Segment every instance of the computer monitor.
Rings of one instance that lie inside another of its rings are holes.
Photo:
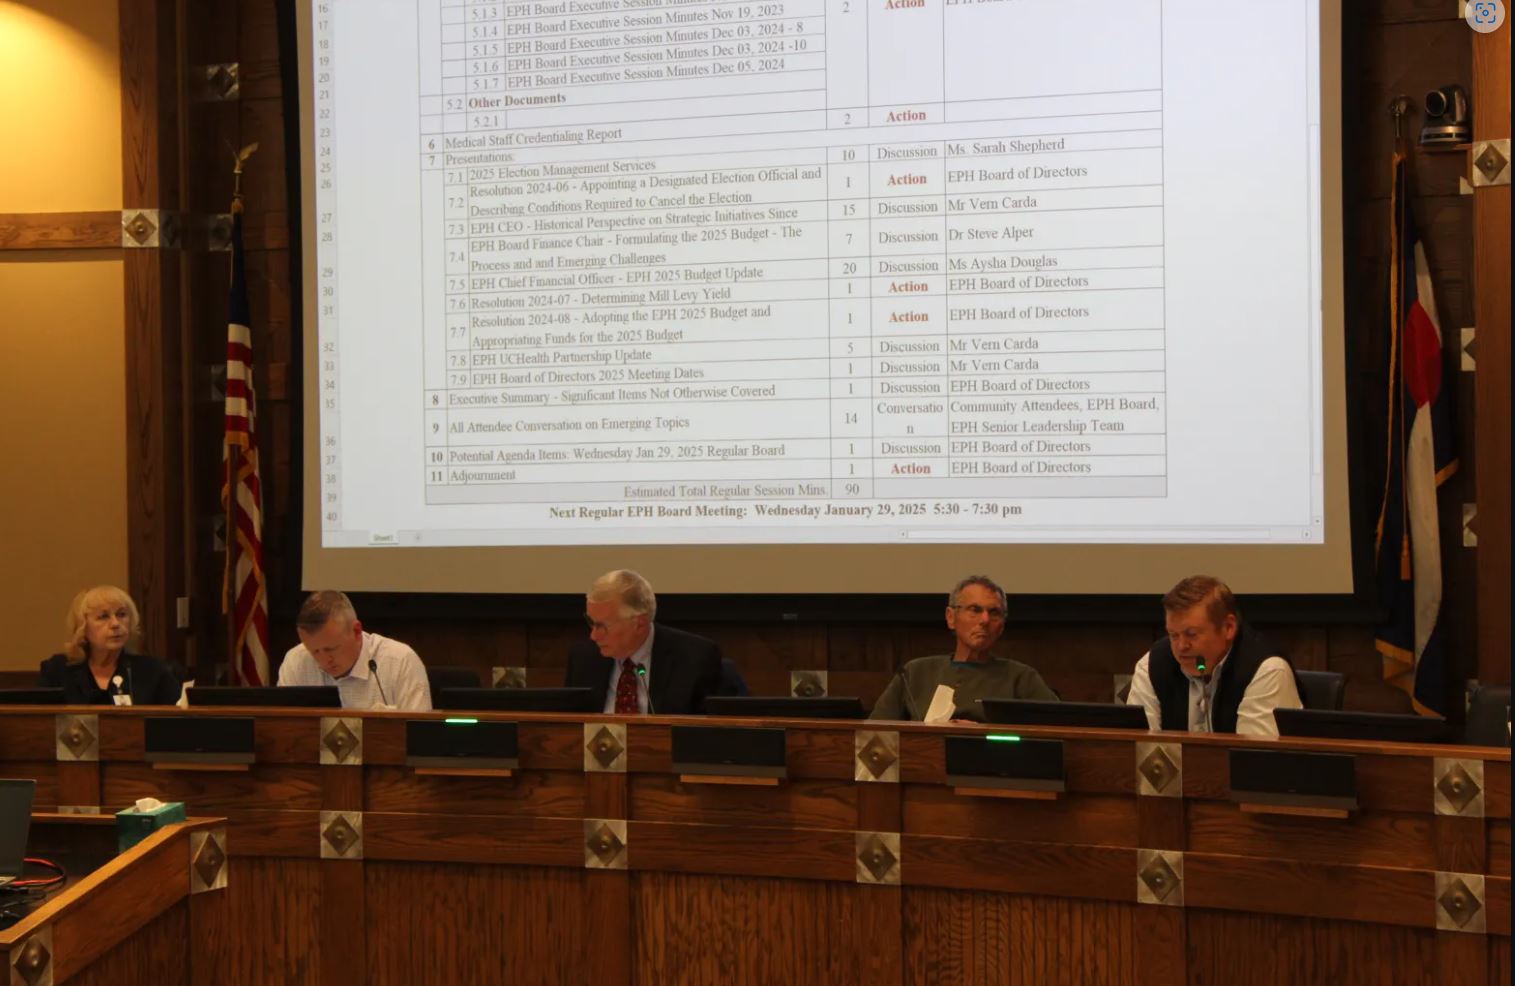
[[[1449,738],[1445,720],[1438,716],[1315,709],[1292,709],[1278,708],[1273,712],[1281,736],[1364,740],[1409,743],[1442,743]]]
[[[0,689],[0,706],[37,705],[64,705],[64,690],[60,688],[15,688],[13,689]]]
[[[1137,706],[1108,703],[1088,703],[986,698],[982,701],[986,721],[992,723],[1031,726],[1110,728],[1136,730],[1147,730],[1149,725],[1144,708]]]
[[[21,875],[28,837],[36,785],[35,780],[17,779],[0,779],[0,886],[10,883]]]
[[[464,711],[503,711],[589,713],[603,711],[594,701],[592,689],[585,687],[480,688],[443,688],[434,699],[434,707],[439,710]]]
[[[865,715],[861,700],[855,697],[811,696],[710,696],[705,701],[704,711],[709,716],[769,718],[862,719]]]
[[[242,706],[298,708],[340,708],[342,704],[337,686],[246,687],[240,686],[196,686],[185,690],[189,706]]]

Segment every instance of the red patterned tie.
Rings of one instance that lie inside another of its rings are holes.
[[[640,710],[638,704],[637,667],[630,657],[621,661],[621,671],[617,686],[615,708],[615,714],[638,714]]]

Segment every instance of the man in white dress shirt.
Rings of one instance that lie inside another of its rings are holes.
[[[427,711],[433,707],[424,666],[415,651],[407,645],[364,630],[348,597],[340,591],[325,590],[312,593],[303,604],[296,619],[296,630],[301,643],[287,652],[279,671],[279,686],[318,685],[337,686],[343,708],[389,708],[408,711]]]
[[[1179,582],[1163,599],[1168,636],[1155,642],[1136,664],[1127,703],[1144,707],[1151,729],[1227,733],[1275,739],[1279,734],[1273,714],[1275,708],[1301,708],[1300,695],[1291,665],[1242,619],[1235,597],[1225,583],[1210,576],[1192,576]]]

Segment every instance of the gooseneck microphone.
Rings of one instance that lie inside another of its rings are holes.
[[[368,661],[368,668],[373,678],[381,693],[381,699],[386,706],[390,705],[382,685],[378,672],[376,659],[370,658]]]
[[[650,681],[647,670],[643,665],[636,665],[636,671],[639,679],[645,691],[647,698],[648,714],[656,715],[656,713],[650,689]]]

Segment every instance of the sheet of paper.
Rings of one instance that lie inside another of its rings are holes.
[[[955,689],[945,685],[938,685],[923,720],[927,723],[948,722],[952,717],[956,707],[955,696]]]

